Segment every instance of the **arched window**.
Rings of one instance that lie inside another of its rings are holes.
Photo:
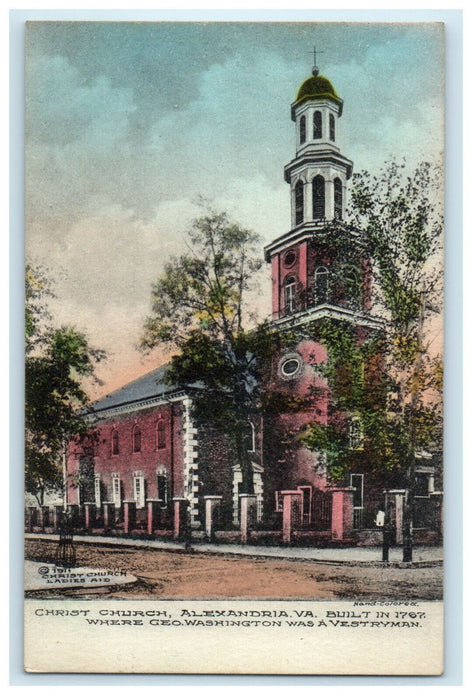
[[[321,175],[317,175],[313,180],[312,184],[313,192],[313,219],[323,219],[325,216],[325,183],[324,179]]]
[[[306,140],[306,120],[305,116],[302,116],[300,120],[300,143],[303,144]]]
[[[298,225],[302,223],[304,219],[304,200],[303,183],[302,181],[298,181],[295,186],[295,224]]]
[[[252,421],[248,421],[248,422],[245,428],[244,435],[244,442],[247,452],[255,452],[255,427]]]
[[[140,452],[141,450],[141,431],[140,429],[136,424],[133,429],[132,440],[132,449],[134,453]]]
[[[325,303],[328,301],[328,281],[329,273],[327,268],[323,266],[320,266],[315,269],[314,280],[314,290],[315,304],[317,305]]]
[[[349,445],[350,449],[361,449],[363,446],[363,438],[362,425],[359,417],[353,416],[350,421],[349,428]]]
[[[112,455],[118,455],[119,453],[119,435],[117,430],[113,428],[112,433],[111,439],[112,451]]]
[[[334,214],[336,219],[342,219],[343,213],[343,200],[342,183],[339,178],[334,178]]]
[[[357,309],[360,305],[361,299],[361,288],[359,275],[356,269],[351,266],[347,266],[342,270],[343,282],[343,295],[346,305]]]
[[[285,280],[284,288],[285,304],[285,312],[288,313],[295,311],[296,307],[296,280],[294,276],[288,276]]]
[[[313,117],[313,139],[322,139],[322,113],[319,111],[315,111]]]
[[[329,114],[329,126],[330,140],[334,142],[335,140],[335,118],[333,114]]]
[[[156,428],[156,445],[158,450],[166,448],[166,440],[165,423],[162,419],[158,421]]]

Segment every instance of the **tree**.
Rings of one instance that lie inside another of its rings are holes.
[[[393,389],[387,408],[391,416],[391,422],[401,437],[407,493],[405,518],[404,547],[404,559],[411,562],[412,531],[415,484],[415,454],[419,448],[441,443],[442,421],[442,358],[430,352],[435,335],[441,332],[441,327],[435,328],[431,316],[439,317],[442,301],[442,260],[440,256],[442,243],[443,221],[440,211],[442,195],[442,179],[440,170],[427,163],[421,163],[410,176],[405,176],[405,164],[390,163],[376,180],[363,172],[354,182],[352,201],[354,224],[366,233],[376,265],[376,278],[386,321],[387,366],[386,370]],[[430,333],[424,332],[429,323]]]
[[[442,357],[434,351],[434,341],[441,332],[440,313],[442,294],[441,246],[442,242],[441,191],[441,174],[429,163],[422,163],[408,177],[405,166],[392,162],[376,177],[364,172],[354,177],[348,230],[360,237],[373,264],[375,314],[383,318],[383,331],[372,336],[362,346],[356,342],[354,329],[337,325],[337,336],[331,327],[325,329],[324,336],[331,357],[325,370],[331,381],[332,413],[351,411],[360,416],[364,434],[363,456],[371,468],[383,469],[387,477],[394,476],[407,490],[405,510],[404,559],[410,561],[415,484],[415,455],[419,449],[440,450],[442,426]],[[318,426],[312,427],[303,438],[310,447],[323,443],[332,454],[340,476],[348,463],[349,448],[347,431],[335,425],[329,428],[330,436]],[[362,376],[358,370],[367,360],[374,363],[374,371]],[[339,381],[341,372],[344,376],[344,384]]]
[[[63,487],[61,460],[67,441],[73,436],[84,436],[89,430],[81,411],[88,403],[87,395],[82,386],[82,380],[86,378],[96,378],[94,374],[95,363],[106,357],[103,351],[91,347],[84,334],[73,327],[63,325],[55,329],[51,324],[51,318],[47,308],[47,298],[53,296],[45,271],[27,264],[25,278],[25,450],[25,490],[34,495],[39,505],[43,505],[45,492]]]
[[[166,375],[167,381],[184,386],[192,385],[192,412],[196,421],[209,423],[227,437],[241,467],[243,491],[253,493],[252,467],[246,440],[248,421],[263,408],[265,387],[263,376],[275,352],[276,336],[267,323],[257,323],[253,310],[257,297],[257,274],[262,264],[255,251],[260,239],[255,233],[230,221],[226,214],[209,210],[195,221],[188,235],[188,252],[169,261],[152,289],[152,314],[145,323],[141,346],[145,351],[163,343],[179,352],[173,357]]]

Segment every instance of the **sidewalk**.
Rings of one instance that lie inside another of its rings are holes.
[[[286,547],[232,544],[226,543],[217,544],[201,543],[192,543],[192,550],[197,553],[222,554],[236,556],[278,558],[315,561],[319,563],[342,564],[382,564],[382,547],[316,548],[310,547]],[[74,539],[75,544],[84,543],[101,545],[151,549],[180,552],[184,551],[183,543],[153,540],[140,540],[128,538],[98,536],[76,535]],[[443,548],[438,546],[415,546],[413,550],[413,563],[425,566],[443,564]],[[397,564],[402,562],[402,546],[390,547],[389,561]],[[60,536],[53,534],[31,533],[25,533],[25,538],[57,541]]]

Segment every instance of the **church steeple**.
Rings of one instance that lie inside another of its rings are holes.
[[[343,156],[337,143],[338,121],[342,114],[343,100],[339,97],[330,81],[319,73],[315,56],[315,64],[313,68],[313,76],[304,81],[298,91],[296,99],[291,108],[291,115],[296,127],[296,157],[284,168],[285,179],[291,186],[292,228],[319,223],[326,220],[342,219],[344,215],[346,196],[346,184],[352,173],[352,162]]]
[[[290,184],[292,225],[289,231],[275,240],[265,248],[265,258],[272,266],[273,298],[273,316],[276,323],[302,323],[307,320],[326,316],[359,322],[362,315],[362,326],[376,323],[368,315],[371,305],[370,263],[351,230],[341,223],[345,215],[347,182],[352,174],[353,163],[341,153],[337,140],[338,123],[342,115],[343,103],[330,81],[319,73],[314,50],[313,75],[303,82],[291,107],[291,114],[296,130],[296,155],[285,168],[285,180]]]

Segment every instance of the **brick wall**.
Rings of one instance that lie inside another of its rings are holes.
[[[93,427],[96,435],[94,440],[89,439],[81,444],[71,443],[68,452],[68,499],[70,503],[78,503],[77,476],[80,462],[85,452],[93,452],[94,473],[100,475],[102,501],[113,501],[112,480],[114,474],[119,475],[122,500],[132,500],[134,496],[134,488],[133,477],[136,472],[144,477],[146,498],[158,498],[157,470],[167,475],[168,501],[175,495],[183,495],[183,467],[182,404],[176,402],[142,410],[117,415],[99,420]],[[158,436],[157,425],[161,421],[164,429],[161,433],[161,445],[158,444]],[[113,432],[118,435],[118,443],[113,450]],[[135,432],[140,430],[140,440]]]

